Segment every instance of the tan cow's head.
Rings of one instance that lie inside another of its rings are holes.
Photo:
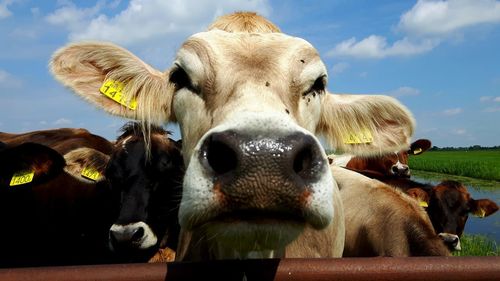
[[[153,123],[170,121],[179,123],[183,140],[183,152],[187,168],[179,217],[182,228],[189,230],[201,228],[210,236],[233,238],[235,247],[242,251],[246,251],[281,247],[293,239],[306,224],[320,230],[330,224],[335,216],[333,201],[338,191],[329,168],[326,156],[316,136],[322,134],[332,147],[355,154],[369,155],[398,150],[408,145],[414,126],[414,122],[409,111],[394,99],[386,96],[350,95],[336,95],[326,92],[327,70],[315,48],[305,40],[280,33],[278,28],[263,18],[252,13],[239,13],[222,18],[214,23],[209,31],[193,35],[182,45],[171,68],[163,72],[154,69],[124,49],[108,43],[73,43],[56,52],[51,63],[52,70],[57,79],[87,100],[112,114],[138,119]],[[124,85],[122,103],[137,100],[137,108],[132,110],[104,96],[99,90],[106,81],[118,81]]]

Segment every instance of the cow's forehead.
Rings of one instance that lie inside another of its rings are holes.
[[[182,54],[184,49],[195,53],[199,56],[203,56],[207,59],[213,59],[222,58],[227,62],[235,62],[230,59],[246,57],[246,55],[254,59],[256,56],[267,59],[267,61],[272,62],[288,61],[290,56],[301,57],[296,61],[304,63],[320,61],[319,55],[315,48],[308,42],[301,38],[295,37],[280,33],[232,33],[219,30],[212,30],[205,32],[201,32],[193,35],[187,39],[178,55]]]

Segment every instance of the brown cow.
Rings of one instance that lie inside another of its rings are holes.
[[[495,213],[498,209],[497,203],[489,199],[473,199],[467,189],[462,183],[452,180],[446,180],[436,185],[425,183],[421,183],[407,178],[403,178],[392,176],[383,176],[377,173],[355,170],[355,171],[371,178],[376,179],[400,190],[408,194],[419,202],[419,204],[425,208],[436,231],[443,239],[450,249],[457,250],[461,250],[460,237],[463,232],[469,213],[482,218]]]
[[[253,13],[240,13],[215,21],[211,30],[193,35],[183,44],[172,67],[164,72],[154,69],[126,50],[110,43],[73,43],[57,51],[50,64],[54,76],[86,100],[112,114],[139,119],[148,124],[170,121],[179,123],[183,140],[183,156],[187,166],[179,215],[183,236],[212,237],[211,242],[219,248],[207,248],[203,255],[215,258],[263,256],[272,252],[272,256],[293,255],[283,249],[306,230],[317,231],[332,228],[335,241],[325,246],[328,250],[324,256],[340,256],[343,246],[344,224],[338,190],[330,170],[326,156],[316,135],[322,135],[332,147],[354,154],[369,155],[399,150],[408,145],[414,129],[414,121],[410,112],[395,99],[387,96],[330,94],[326,89],[327,71],[317,51],[307,41],[278,32],[272,23]],[[267,27],[256,31],[251,26],[262,26],[265,22]],[[307,258],[311,253],[300,255]]]
[[[450,254],[448,249],[434,230],[427,214],[416,202],[407,195],[379,181],[371,179],[360,174],[337,166],[332,165],[332,172],[338,183],[343,204],[346,223],[346,237],[343,255],[347,257],[357,256],[446,256]]]
[[[426,139],[418,139],[410,145],[410,149],[405,149],[395,152],[377,156],[365,157],[349,155],[330,155],[328,156],[330,163],[333,163],[339,166],[346,167],[354,170],[367,172],[368,173],[378,173],[385,176],[405,177],[409,178],[411,174],[408,164],[408,159],[409,155],[419,155],[427,150],[431,147],[431,142]]]
[[[177,215],[181,193],[181,185],[184,169],[179,144],[168,138],[168,133],[161,128],[150,127],[149,151],[145,145],[142,127],[136,123],[128,123],[123,128],[123,133],[118,139],[112,154],[108,155],[88,147],[84,147],[69,151],[64,156],[49,147],[35,143],[24,143],[12,146],[2,144],[0,155],[0,208],[0,217],[11,230],[0,233],[0,241],[4,241],[0,255],[0,264],[4,266],[50,265],[148,261],[159,248],[176,248],[179,231]],[[18,180],[14,173],[21,171],[33,171],[31,181]],[[71,136],[63,133],[69,131],[65,128],[60,135],[69,137],[62,142],[71,143]],[[48,139],[29,134],[33,140],[42,140],[51,143]],[[20,183],[16,185],[10,184],[14,180]],[[108,244],[115,254],[111,255]]]
[[[16,134],[0,132],[0,141],[4,142],[5,144],[13,146],[28,142],[38,143],[50,147],[63,155],[75,149],[85,147],[93,149],[108,155],[112,154],[113,144],[109,141],[102,137],[91,133],[88,130],[80,128],[60,128],[58,129],[42,130]]]
[[[19,145],[4,147],[0,154],[0,217],[3,227],[0,233],[0,267],[6,267],[106,263],[113,262],[107,247],[108,230],[112,219],[110,213],[108,185],[104,183],[90,183],[81,181],[64,171],[65,161],[62,155],[47,146],[35,143],[24,143]]]

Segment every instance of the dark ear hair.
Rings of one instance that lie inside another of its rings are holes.
[[[499,208],[497,204],[493,201],[488,199],[480,199],[476,200],[471,200],[471,210],[470,212],[474,215],[482,218],[490,215],[496,212]]]
[[[419,139],[412,143],[408,152],[411,155],[418,155],[428,150],[431,146],[432,145],[430,140],[426,139]]]
[[[34,181],[44,180],[60,173],[63,169],[65,165],[64,158],[56,151],[47,146],[35,143],[24,143],[16,146],[4,148],[0,153],[0,184],[4,186],[5,182],[8,186],[13,174],[24,171],[34,171]]]

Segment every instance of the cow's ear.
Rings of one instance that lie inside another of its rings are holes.
[[[105,179],[105,170],[110,158],[110,156],[91,148],[79,148],[66,153],[64,156],[66,163],[65,171],[77,179],[86,182],[96,182],[101,181]]]
[[[56,151],[44,145],[33,143],[24,143],[14,147],[4,148],[0,158],[0,181],[3,186],[4,182],[8,185],[16,184],[15,177],[23,178],[24,185],[33,182],[38,182],[47,180],[62,172],[65,165],[64,158]]]
[[[430,198],[428,193],[422,189],[420,188],[409,188],[406,192],[409,196],[413,198],[418,202],[421,207],[427,208],[429,204]]]
[[[410,155],[417,155],[421,154],[431,148],[431,141],[427,139],[419,139],[417,140],[411,144],[410,149],[408,152]]]
[[[365,156],[380,154],[397,151],[408,148],[413,131],[414,133],[415,122],[412,115],[408,109],[392,97],[380,95],[348,95],[326,94],[323,101],[320,120],[318,124],[317,132],[323,135],[333,149],[346,153]]]
[[[124,117],[137,119],[159,124],[172,119],[171,112],[171,105],[174,88],[168,81],[168,73],[156,70],[125,49],[109,43],[95,43],[87,42],[70,44],[55,52],[50,63],[51,70],[56,79],[86,100],[112,114]]]
[[[490,215],[496,212],[499,208],[497,204],[493,201],[488,199],[481,199],[477,200],[471,200],[471,205],[472,205],[471,209],[471,213],[476,216],[482,218]]]

